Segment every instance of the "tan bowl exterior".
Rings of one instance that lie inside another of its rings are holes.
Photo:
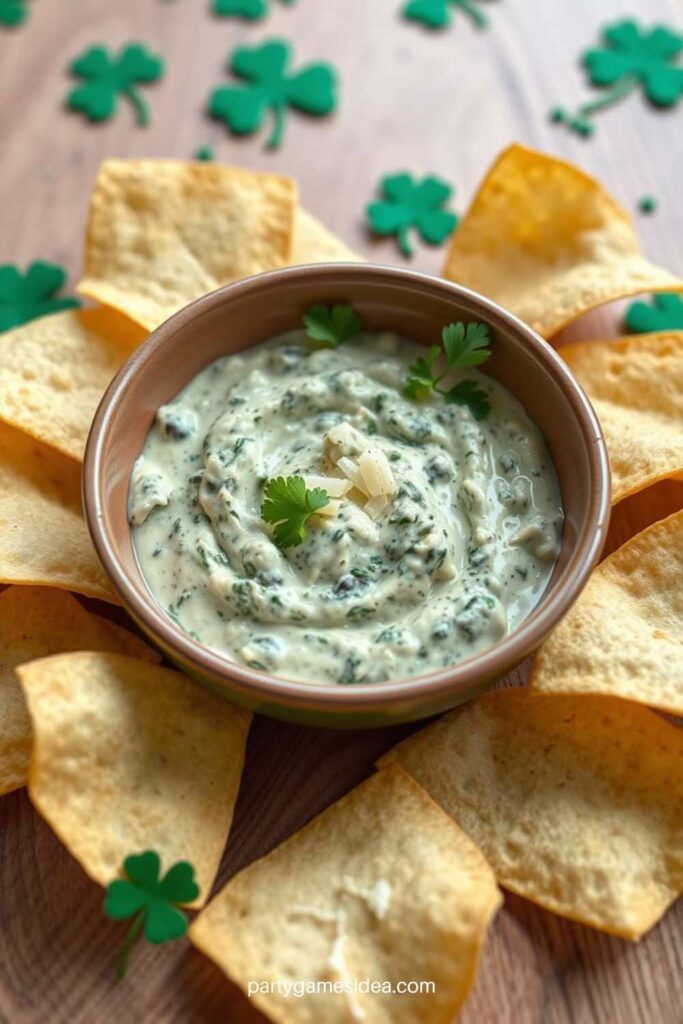
[[[573,604],[601,554],[609,519],[610,489],[607,453],[599,425],[585,394],[554,350],[526,325],[495,304],[466,289],[440,279],[398,269],[364,264],[327,264],[284,269],[241,281],[201,298],[169,319],[135,352],[110,385],[98,409],[90,433],[84,463],[84,507],[93,542],[118,595],[139,626],[168,657],[190,675],[235,701],[265,715],[312,724],[339,727],[364,727],[422,718],[456,705],[476,695],[529,655]],[[232,663],[189,638],[163,613],[149,591],[137,563],[127,519],[127,494],[132,466],[142,447],[158,407],[173,398],[203,367],[226,353],[237,352],[300,325],[304,311],[315,302],[349,301],[359,311],[368,330],[391,330],[429,345],[438,342],[444,324],[460,319],[486,320],[495,330],[495,345],[485,370],[518,397],[546,437],[558,474],[566,518],[561,553],[545,595],[527,619],[513,633],[489,649],[451,667],[411,679],[382,684],[331,687],[290,681]]]

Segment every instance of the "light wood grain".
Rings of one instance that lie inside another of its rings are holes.
[[[190,156],[199,145],[212,143],[220,160],[292,174],[299,182],[303,202],[351,245],[379,262],[403,263],[391,242],[369,243],[362,212],[382,174],[399,169],[443,175],[457,186],[456,207],[462,211],[490,160],[513,139],[574,159],[601,179],[630,211],[645,192],[657,196],[660,212],[649,218],[636,216],[648,256],[683,274],[683,205],[680,199],[683,135],[680,111],[655,114],[637,97],[601,117],[597,136],[587,144],[546,122],[550,105],[579,101],[587,92],[575,56],[594,40],[600,23],[625,15],[623,0],[503,0],[489,4],[491,31],[476,33],[462,16],[446,34],[431,34],[398,18],[399,0],[300,0],[295,9],[279,5],[269,21],[251,25],[209,17],[209,0],[32,0],[32,20],[19,32],[0,31],[0,262],[62,261],[77,278],[89,189],[100,161],[107,156]],[[123,928],[106,921],[100,911],[102,891],[88,881],[20,792],[0,799],[0,1020],[9,1024],[246,1023],[264,1020],[210,962],[182,942],[159,949],[139,948],[127,983],[116,987],[110,965]],[[459,1020],[464,1024],[676,1024],[681,1020],[683,911],[679,904],[638,947],[555,917],[514,896],[507,896],[486,946],[476,987]],[[242,793],[218,884],[282,839],[370,773],[375,758],[410,730],[406,728],[353,734],[308,730],[260,719],[252,729]],[[318,123],[293,114],[282,151],[268,154],[258,139],[235,141],[202,114],[210,88],[225,79],[224,58],[235,44],[271,36],[292,38],[301,59],[329,58],[339,67],[343,85],[339,115]],[[169,61],[166,80],[148,90],[153,118],[150,129],[137,129],[125,105],[116,121],[94,128],[61,107],[70,82],[65,70],[70,59],[96,40],[118,45],[134,39],[145,42]],[[652,494],[635,497],[616,514],[610,545],[682,502],[680,487],[665,485]],[[619,306],[590,315],[566,332],[564,338],[606,337],[618,331]],[[627,5],[630,13],[647,20],[683,24],[680,0],[641,0]],[[421,249],[413,266],[438,272],[444,251]]]

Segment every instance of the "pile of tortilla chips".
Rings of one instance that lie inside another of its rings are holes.
[[[501,900],[498,883],[559,914],[635,941],[651,928],[683,888],[683,733],[651,708],[683,716],[683,510],[632,537],[598,567],[573,610],[539,652],[528,689],[496,691],[417,733],[380,760],[380,771],[267,856],[232,879],[193,923],[189,937],[275,1021],[444,1021],[457,1012],[472,985],[482,944]],[[291,264],[361,259],[298,205],[296,185],[288,178],[205,163],[115,160],[101,166],[91,201],[81,293],[99,304],[91,309],[58,313],[0,335],[0,584],[12,584],[0,594],[0,794],[27,784],[34,805],[90,876],[103,885],[116,878],[127,855],[154,848],[166,868],[180,859],[194,864],[202,905],[209,896],[227,839],[240,782],[250,716],[159,664],[157,655],[132,633],[87,610],[72,593],[116,601],[93,552],[80,508],[80,463],[94,410],[109,381],[137,345],[169,315],[208,291],[250,274]],[[496,299],[548,337],[595,305],[638,292],[683,289],[683,282],[642,257],[630,219],[598,183],[567,163],[514,145],[498,157],[453,238],[444,275]],[[561,352],[592,400],[606,433],[616,503],[683,475],[683,331],[567,346]],[[277,979],[292,986],[339,982],[341,987],[290,998],[277,991]],[[398,996],[394,985],[405,978],[433,981],[434,989]],[[386,984],[380,991],[346,984],[366,978]]]

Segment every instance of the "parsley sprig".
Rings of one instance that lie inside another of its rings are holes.
[[[466,379],[458,382],[449,388],[441,388],[441,382],[455,369],[479,366],[492,355],[489,347],[491,340],[489,324],[476,322],[466,325],[462,322],[448,324],[442,331],[442,346],[436,345],[429,348],[425,356],[418,359],[412,364],[404,389],[405,396],[414,399],[424,399],[431,391],[441,395],[448,404],[456,404],[468,407],[476,420],[483,420],[491,410],[488,396],[474,381]],[[436,367],[442,356],[445,357],[446,368],[439,372]]]
[[[309,338],[328,347],[336,348],[345,342],[358,335],[362,329],[362,322],[360,317],[350,305],[344,304],[329,306],[322,304],[317,304],[310,307],[304,315],[303,320]]]
[[[267,480],[264,490],[264,500],[261,506],[261,514],[264,521],[275,524],[274,537],[276,544],[282,549],[302,543],[306,534],[306,527],[311,516],[329,503],[330,497],[323,488],[308,489],[303,478],[296,475],[285,478],[279,477]]]

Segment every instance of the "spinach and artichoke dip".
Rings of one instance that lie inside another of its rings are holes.
[[[300,329],[244,352],[219,359],[199,373],[171,403],[161,408],[132,474],[129,509],[137,558],[152,594],[168,615],[195,639],[235,662],[291,679],[326,684],[372,683],[418,675],[452,664],[490,646],[517,627],[542,596],[558,553],[562,520],[557,478],[543,438],[518,401],[497,382],[468,366],[450,393],[424,380],[438,353],[391,334],[362,333],[338,347],[319,347]]]

